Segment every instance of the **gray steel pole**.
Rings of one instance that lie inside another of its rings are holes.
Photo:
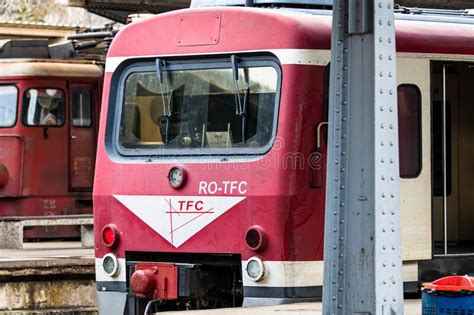
[[[323,314],[403,314],[403,288],[402,277],[398,145],[396,63],[393,0],[335,0],[333,12],[330,107],[329,116],[329,145],[328,149],[324,269]]]

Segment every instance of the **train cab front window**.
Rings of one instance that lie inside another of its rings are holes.
[[[12,127],[16,121],[17,107],[18,91],[15,86],[4,85],[6,86],[0,86],[0,128],[5,127]]]
[[[213,152],[227,154],[263,151],[270,146],[275,134],[277,92],[279,84],[279,69],[271,63],[241,62],[233,67],[224,61],[223,65],[212,63],[208,69],[203,66],[197,68],[187,64],[173,64],[163,63],[156,67],[151,67],[144,71],[133,71],[125,78],[121,122],[119,133],[119,143],[122,149],[138,149],[161,150],[161,154],[166,155],[175,152],[179,154],[198,154],[202,150],[206,155]]]
[[[64,123],[65,101],[64,94],[61,90],[55,89],[37,89],[33,88],[25,91],[23,101],[23,113],[22,117],[23,123],[28,126],[47,126],[51,127],[62,126]]]

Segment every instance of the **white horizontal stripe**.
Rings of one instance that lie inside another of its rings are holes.
[[[446,60],[465,61],[474,61],[474,55],[456,54],[445,54],[423,53],[416,53],[400,52],[402,53],[397,53],[398,58],[408,58],[421,59],[438,60],[442,61]]]
[[[126,263],[124,258],[119,258],[117,259],[119,264],[119,273],[116,277],[111,277],[106,274],[103,269],[103,258],[96,258],[95,261],[96,281],[99,282],[125,282],[126,280]]]
[[[222,52],[191,54],[163,55],[147,55],[137,56],[115,57],[108,57],[106,61],[105,72],[114,72],[122,62],[133,59],[179,56],[195,56],[229,54],[264,52],[268,52],[274,54],[279,60],[282,65],[294,64],[307,65],[327,65],[330,60],[330,50],[306,49],[276,49],[274,50],[258,50],[242,51]],[[436,60],[451,60],[474,61],[474,55],[445,54],[411,53],[401,52],[396,55],[401,58],[414,58]]]
[[[158,58],[182,56],[201,56],[229,54],[250,53],[266,52],[274,54],[279,60],[282,65],[294,64],[307,65],[327,65],[330,58],[330,50],[298,49],[276,49],[274,50],[261,50],[239,51],[214,52],[212,53],[188,54],[160,55],[147,55],[137,56],[115,57],[108,57],[106,60],[105,72],[114,72],[120,64],[127,60],[149,58]]]
[[[246,270],[247,261],[242,261],[243,286],[273,287],[292,287],[319,286],[323,286],[323,261],[264,261],[266,272],[264,279],[258,282],[252,281],[248,276]],[[96,258],[96,281],[101,281],[126,282],[125,258],[118,258],[119,266],[119,275],[116,277],[111,277],[105,274],[102,265],[102,258]],[[403,264],[404,282],[418,281],[418,266],[416,261],[408,261]]]
[[[324,265],[323,261],[264,261],[266,271],[264,279],[258,282],[252,281],[248,276],[246,270],[247,261],[242,261],[242,268],[243,282],[244,286],[273,287],[293,287],[316,286],[323,286],[323,271]],[[416,261],[409,261],[403,263],[403,278],[405,282],[418,281],[418,265]]]
[[[276,55],[282,65],[293,64],[310,65],[314,65],[325,66],[329,63],[330,59],[330,50],[322,50],[300,49],[282,49],[280,50],[271,50],[270,52]]]
[[[247,261],[243,261],[242,264],[243,286],[275,287],[293,287],[316,286],[321,286],[323,282],[323,261],[264,261],[265,268],[266,272],[264,277],[261,281],[257,282],[252,281],[248,276],[246,271]]]

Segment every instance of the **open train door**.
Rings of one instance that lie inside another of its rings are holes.
[[[430,127],[430,107],[431,102],[430,87],[430,60],[401,55],[397,61],[398,100],[400,159],[400,178],[402,233],[402,254],[404,262],[404,281],[415,285],[418,278],[418,260],[428,260],[432,258],[431,217],[431,184]],[[418,289],[417,285],[414,289]]]
[[[95,162],[97,121],[98,93],[97,86],[92,84],[84,84],[71,84],[70,87],[70,122],[70,189],[73,191],[92,191]]]
[[[472,190],[474,174],[474,152],[473,148],[474,138],[474,109],[472,105],[474,101],[473,85],[474,81],[474,63],[465,61],[440,60],[432,62],[432,96],[433,100],[432,109],[432,130],[433,178],[433,232],[434,252],[435,256],[446,259],[450,258],[457,259],[456,264],[460,265],[464,264],[460,257],[470,257],[469,264],[470,268],[455,272],[462,274],[474,272],[474,231],[472,224],[474,217],[474,195]]]

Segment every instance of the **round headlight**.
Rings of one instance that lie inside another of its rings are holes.
[[[251,280],[256,282],[260,281],[264,278],[265,274],[265,267],[262,260],[257,257],[253,257],[248,260],[247,264],[246,269],[247,274]]]
[[[186,170],[182,167],[172,167],[169,172],[168,175],[168,179],[171,186],[176,189],[182,187],[184,184],[186,180],[187,175]]]
[[[119,266],[117,258],[114,254],[108,253],[110,254],[106,254],[103,258],[103,269],[106,274],[111,277],[114,277],[118,275],[119,271]]]

